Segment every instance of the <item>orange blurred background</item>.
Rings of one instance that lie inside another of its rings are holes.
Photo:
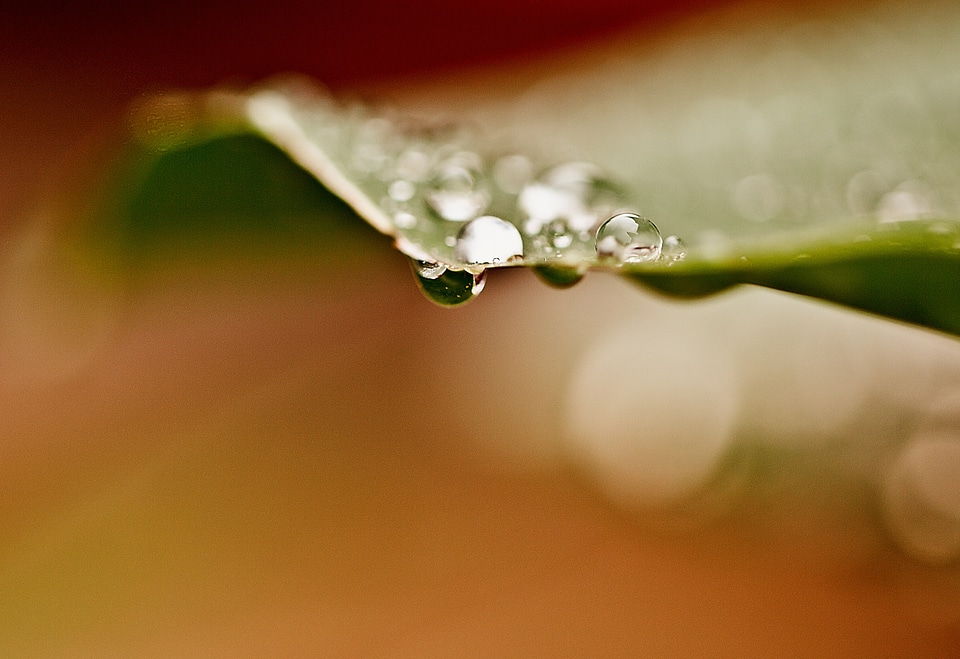
[[[534,58],[586,41],[656,31],[729,2],[676,3],[663,0],[423,2],[411,7],[374,0],[335,4],[284,1],[197,7],[181,1],[149,7],[107,2],[65,7],[50,2],[0,10],[0,228],[5,238],[0,413],[0,655],[22,656],[954,656],[960,644],[960,585],[955,568],[921,566],[900,554],[845,497],[860,494],[832,489],[806,509],[792,500],[745,515],[685,527],[656,513],[628,515],[605,502],[563,464],[531,467],[492,460],[475,447],[485,441],[469,414],[509,418],[515,410],[483,409],[483,396],[498,385],[448,366],[451,353],[494,352],[510,326],[574,328],[561,338],[595,331],[579,314],[615,294],[601,281],[567,293],[542,289],[523,273],[504,273],[493,291],[459,312],[433,308],[418,295],[404,261],[384,248],[375,259],[331,263],[270,255],[261,262],[203,263],[150,274],[138,288],[113,297],[85,280],[83,264],[47,261],[49,210],[72,180],[98,165],[130,102],[149,90],[249,80],[289,69],[313,75],[340,92],[381,82],[402,86],[405,77]],[[517,422],[517,444],[529,429]],[[548,397],[531,391],[531,406]]]

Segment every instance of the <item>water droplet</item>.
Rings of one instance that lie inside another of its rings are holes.
[[[396,227],[400,229],[411,229],[415,227],[417,223],[417,217],[410,213],[405,211],[401,211],[394,214],[393,218],[393,222]]]
[[[532,241],[534,256],[548,257],[561,255],[574,244],[575,237],[563,220],[555,220],[555,221],[542,225]]]
[[[469,265],[481,265],[505,263],[509,260],[523,256],[523,244],[521,234],[514,225],[494,216],[482,216],[469,222],[462,227],[458,235],[455,250],[457,258]]]
[[[583,279],[584,273],[581,269],[573,267],[556,265],[539,265],[532,268],[535,275],[545,283],[556,288],[568,288],[576,284]]]
[[[684,259],[686,255],[686,245],[678,236],[672,235],[663,239],[661,250],[661,257],[670,262],[676,262]]]
[[[428,155],[422,151],[415,149],[410,149],[403,152],[397,159],[396,168],[397,174],[403,179],[411,181],[422,181],[428,175],[430,164],[430,159]]]
[[[442,218],[451,221],[465,222],[475,218],[485,211],[491,199],[485,188],[482,177],[482,163],[474,153],[462,152],[450,157],[438,165],[427,184],[426,200],[430,208]]]
[[[932,217],[933,211],[930,192],[921,184],[914,182],[908,182],[899,186],[894,190],[886,194],[881,198],[877,209],[877,213],[880,222],[887,223],[916,220]]]
[[[427,260],[418,259],[414,259],[414,267],[418,276],[427,279],[434,280],[438,278],[446,272],[447,267],[443,264]]]
[[[518,198],[518,205],[520,209],[528,218],[524,223],[524,231],[531,235],[539,232],[544,223],[551,222],[566,215],[572,209],[578,208],[580,204],[578,198],[570,192],[557,189],[540,182],[534,182],[524,187]]]
[[[596,166],[580,162],[571,162],[556,166],[544,173],[539,179],[524,186],[518,198],[519,210],[529,218],[524,224],[524,231],[530,235],[538,233],[543,225],[558,220],[564,220],[569,228],[575,231],[593,230],[600,218],[607,216],[622,204],[622,198],[616,186],[606,178]]]
[[[462,305],[475,297],[482,291],[485,284],[486,272],[473,273],[462,270],[451,270],[439,264],[412,259],[411,264],[419,286],[424,295],[433,302],[441,306],[449,307]]]
[[[401,179],[393,181],[389,186],[388,191],[389,197],[395,201],[404,202],[412,199],[416,191],[416,187],[411,181]]]
[[[623,204],[623,195],[621,187],[608,178],[601,168],[591,163],[574,161],[555,166],[544,174],[543,179],[547,184],[575,195],[581,204],[582,212],[572,214],[567,218],[571,227],[575,229],[593,229],[598,219],[608,216]]]
[[[663,242],[660,232],[652,222],[634,213],[620,213],[610,218],[598,229],[596,247],[598,257],[603,260],[613,260],[619,263],[637,263],[657,260],[660,255]]]

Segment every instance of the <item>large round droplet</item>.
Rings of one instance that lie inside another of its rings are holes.
[[[461,270],[451,270],[440,264],[412,259],[411,265],[420,288],[426,297],[436,304],[446,307],[459,306],[471,300],[482,291],[485,283],[485,272],[476,274]]]
[[[621,263],[634,263],[654,261],[659,258],[662,246],[662,237],[656,226],[650,221],[634,213],[620,213],[607,220],[597,231],[596,248],[599,259]]]
[[[475,218],[485,211],[491,200],[482,179],[482,163],[475,154],[464,152],[455,155],[440,163],[427,183],[426,200],[430,208],[442,218],[451,221],[465,222]]]
[[[466,265],[483,265],[500,264],[523,256],[523,242],[519,231],[514,225],[494,216],[483,216],[470,221],[461,228],[455,246],[455,255]]]

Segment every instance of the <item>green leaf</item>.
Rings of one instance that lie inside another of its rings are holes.
[[[561,288],[575,284],[587,269],[614,271],[664,294],[682,298],[702,297],[741,284],[752,284],[812,297],[960,336],[960,223],[948,220],[842,222],[810,229],[787,229],[730,241],[702,241],[678,254],[623,263],[596,255],[597,226],[611,213],[630,208],[624,190],[597,168],[580,162],[533,164],[535,159],[511,150],[489,148],[475,132],[447,127],[407,127],[360,107],[345,107],[299,80],[226,96],[222,91],[185,100],[199,119],[178,137],[164,131],[162,147],[153,149],[129,199],[122,232],[138,252],[165,236],[215,231],[220,237],[251,232],[262,237],[294,233],[314,239],[299,242],[317,247],[330,242],[317,228],[333,231],[350,207],[379,231],[391,237],[403,253],[437,271],[427,277],[414,265],[419,286],[430,299],[449,307],[467,302],[482,290],[482,270],[507,266],[528,266],[546,282]],[[454,181],[454,191],[482,191],[481,210],[467,209],[467,215],[496,213],[523,244],[499,259],[464,259],[465,228],[471,222],[444,217],[429,197],[438,187],[434,177],[447,166],[454,176],[475,176],[477,180]],[[524,226],[525,206],[517,190],[524,185],[565,193],[582,195],[578,212],[592,213],[578,231],[570,228],[573,216],[560,214],[555,232],[548,218],[536,232]],[[527,168],[516,189],[497,184],[497,168],[509,161]],[[397,172],[406,157],[416,176]],[[202,113],[215,97],[219,114]],[[408,187],[394,190],[397,180]]]
[[[830,237],[803,241],[798,239],[778,248],[756,249],[716,259],[691,260],[665,267],[624,267],[623,275],[667,295],[685,298],[695,298],[719,292],[739,284],[752,284],[829,301],[857,309],[960,336],[960,223],[941,221],[916,221],[868,227],[845,227],[834,231]]]

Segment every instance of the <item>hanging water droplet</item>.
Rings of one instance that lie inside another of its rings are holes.
[[[539,231],[533,239],[532,243],[535,252],[539,252],[541,256],[548,257],[556,255],[562,255],[564,251],[572,245],[574,241],[574,236],[570,231],[565,222],[561,220],[556,220],[540,227]]]
[[[494,216],[482,216],[469,222],[462,227],[457,237],[455,252],[458,259],[469,265],[505,264],[509,260],[523,256],[523,244],[521,235],[514,225]]]
[[[602,260],[611,260],[621,263],[635,263],[653,261],[659,258],[663,242],[660,232],[652,222],[634,213],[620,213],[608,219],[597,231],[596,248],[598,257]]]
[[[438,305],[448,307],[462,305],[475,297],[484,289],[486,272],[472,273],[462,270],[451,270],[440,264],[412,259],[411,263],[416,279],[421,290],[427,298]]]
[[[532,268],[535,275],[545,283],[556,288],[568,288],[576,284],[583,279],[584,273],[581,269],[574,267],[555,265],[539,265]]]
[[[450,157],[438,165],[427,184],[426,202],[441,218],[451,221],[465,222],[475,218],[485,211],[491,200],[482,179],[482,162],[477,155],[469,152],[462,152]]]
[[[663,239],[661,250],[661,257],[670,262],[676,262],[684,259],[686,255],[686,245],[678,236],[672,235]]]

